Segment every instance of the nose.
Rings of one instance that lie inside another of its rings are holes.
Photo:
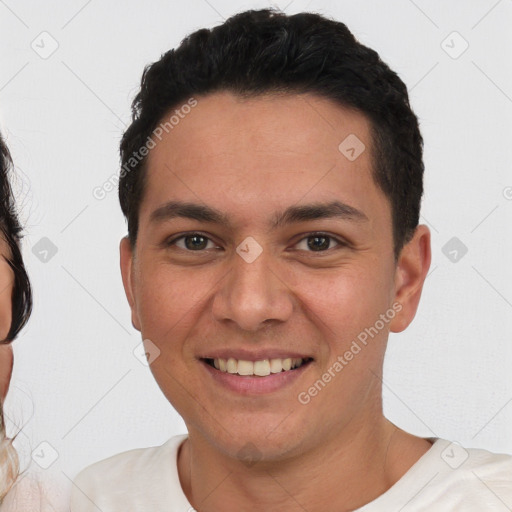
[[[233,322],[241,329],[252,332],[267,327],[271,323],[284,322],[289,319],[293,311],[293,293],[271,261],[272,255],[264,250],[255,260],[245,259],[236,252],[233,256],[233,263],[230,271],[222,282],[222,286],[218,289],[213,301],[212,310],[214,317],[221,322]]]

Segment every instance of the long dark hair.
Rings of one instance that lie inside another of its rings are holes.
[[[30,282],[23,261],[20,249],[20,243],[22,236],[22,228],[19,222],[9,178],[9,174],[13,166],[11,156],[0,134],[0,233],[10,249],[10,254],[5,259],[14,272],[14,284],[12,294],[12,319],[9,331],[5,339],[0,341],[0,343],[8,343],[15,339],[28,320],[32,310],[32,292]]]
[[[9,331],[5,339],[0,340],[0,344],[7,344],[13,341],[28,320],[32,310],[32,294],[30,282],[24,266],[20,248],[20,243],[22,235],[22,228],[15,207],[14,198],[9,178],[13,165],[10,154],[0,134],[0,235],[9,247],[9,254],[3,256],[14,272],[14,283],[11,297],[12,305],[12,317]],[[12,443],[14,439],[6,437],[2,398],[0,398],[0,504],[15,483],[19,475],[19,459],[16,451]]]

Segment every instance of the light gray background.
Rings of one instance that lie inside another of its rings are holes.
[[[118,242],[126,231],[115,191],[98,201],[91,192],[118,171],[118,146],[143,69],[190,32],[204,26],[212,26],[240,10],[276,5],[291,13],[308,10],[324,13],[346,23],[360,41],[376,49],[409,87],[412,105],[419,117],[425,141],[426,185],[422,222],[429,224],[433,235],[433,261],[417,317],[406,333],[391,335],[384,382],[385,412],[394,423],[418,435],[448,438],[467,446],[512,453],[512,272],[511,268],[512,174],[512,69],[510,64],[512,0],[450,1],[276,1],[190,0],[183,2],[22,1],[0,0],[0,127],[12,152],[18,175],[16,186],[26,227],[24,254],[35,292],[33,318],[15,344],[15,370],[6,409],[10,419],[22,428],[16,443],[27,461],[33,449],[43,467],[58,457],[47,471],[66,484],[83,466],[119,451],[162,443],[174,434],[185,432],[184,424],[164,398],[148,370],[132,353],[141,338],[132,327],[119,273]],[[58,249],[53,258],[41,252],[41,239],[46,236]],[[455,236],[460,246],[442,249]],[[462,257],[460,242],[469,250]]]

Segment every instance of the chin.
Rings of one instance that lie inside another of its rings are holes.
[[[254,425],[247,419],[244,428],[239,428],[228,431],[222,429],[206,432],[207,442],[210,446],[214,446],[227,457],[239,460],[249,465],[264,462],[273,462],[288,459],[299,454],[303,439],[299,439],[300,427],[294,431],[290,428],[284,430],[279,428],[279,423],[276,430],[269,429],[268,424]]]

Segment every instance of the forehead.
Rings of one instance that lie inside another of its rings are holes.
[[[269,95],[243,99],[227,91],[196,98],[197,105],[175,123],[149,153],[147,164],[146,188],[140,211],[141,217],[157,204],[175,198],[207,203],[220,208],[231,205],[250,216],[256,213],[249,205],[259,205],[258,211],[299,202],[303,198],[309,202],[339,199],[359,209],[384,198],[372,179],[370,127],[368,120],[360,113],[340,106],[332,101],[307,94]]]
[[[199,157],[203,154],[237,153],[238,157],[243,158],[242,150],[247,153],[260,152],[293,152],[299,154],[309,154],[313,151],[323,150],[324,156],[333,155],[332,150],[337,151],[341,141],[350,134],[355,135],[369,143],[369,125],[365,116],[359,112],[341,106],[330,100],[309,94],[268,94],[245,99],[228,92],[220,92],[197,98],[197,106],[181,117],[166,115],[162,121],[162,125],[168,118],[173,117],[173,123],[163,135],[159,150],[151,152],[149,159],[156,162],[160,153],[164,153],[162,145],[196,148],[197,153],[188,157]],[[179,105],[175,110],[180,110]]]

